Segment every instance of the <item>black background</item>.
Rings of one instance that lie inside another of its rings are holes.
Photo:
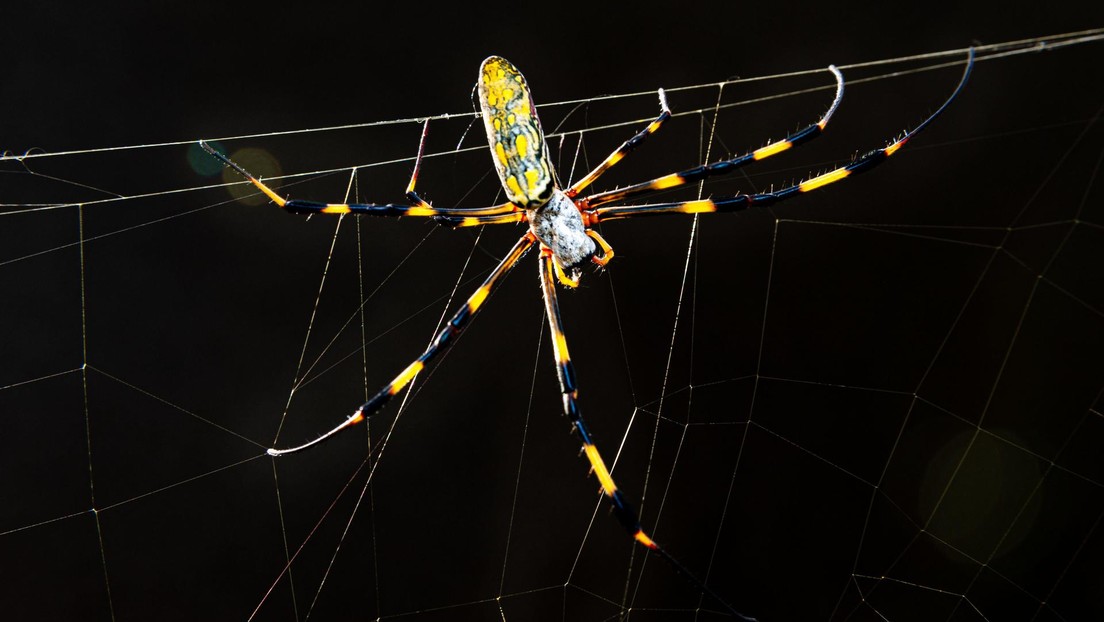
[[[1079,3],[816,4],[718,2],[619,6],[590,4],[310,5],[200,3],[137,8],[21,4],[4,10],[0,149],[17,155],[173,143],[2,163],[0,204],[0,602],[6,619],[306,619],[525,619],[720,619],[671,569],[634,547],[602,505],[560,410],[532,255],[526,257],[449,354],[419,379],[364,496],[366,435],[358,429],[313,452],[272,461],[262,454],[282,423],[281,444],[304,441],[335,423],[425,347],[461,272],[463,297],[521,232],[514,227],[446,232],[418,219],[342,221],[290,217],[260,200],[233,201],[191,143],[216,138],[226,150],[264,149],[286,174],[342,169],[284,189],[300,198],[342,199],[352,166],[400,160],[359,170],[354,191],[363,200],[400,203],[421,126],[417,123],[237,139],[231,137],[455,113],[431,125],[427,152],[468,151],[427,158],[418,189],[437,205],[483,206],[497,200],[480,126],[469,129],[472,87],[482,58],[500,53],[526,73],[548,131],[625,125],[587,134],[574,172],[577,135],[552,142],[562,178],[576,178],[656,113],[655,88],[668,88],[675,113],[711,108],[718,90],[679,88],[1096,28],[1102,21]],[[653,535],[739,609],[763,619],[1097,620],[1104,611],[1100,519],[1104,515],[1101,225],[1099,168],[1100,43],[985,62],[947,114],[882,169],[771,209],[701,218],[681,298],[691,218],[613,222],[601,230],[619,253],[609,269],[560,296],[586,414],[610,463],[629,428],[615,475]],[[921,64],[847,71],[852,83],[826,137],[705,189],[714,196],[788,183],[874,147],[925,118],[953,88],[962,65],[865,84],[859,79]],[[709,159],[756,148],[818,118],[831,96],[824,90],[723,109]],[[678,116],[597,185],[604,189],[699,164],[710,113]],[[831,84],[822,73],[724,87],[725,104]],[[377,451],[399,408],[393,405],[371,423],[371,444]],[[627,92],[640,95],[581,106],[552,104]],[[289,397],[297,371],[311,379]]]

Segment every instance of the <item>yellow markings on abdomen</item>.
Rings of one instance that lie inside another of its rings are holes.
[[[510,197],[512,202],[517,203],[514,199],[514,195],[522,195],[522,189],[515,175],[510,175],[505,178],[505,186],[507,193]]]
[[[389,392],[391,395],[395,395],[405,387],[424,367],[424,363],[420,360],[414,362],[398,375],[391,385]]]
[[[845,168],[841,168],[808,180],[799,184],[799,192],[808,192],[845,178],[850,175],[850,171]]]
[[[597,449],[593,444],[584,444],[584,450],[588,458],[591,463],[592,467],[600,482],[604,493],[611,498],[616,491],[616,486]]]
[[[548,201],[554,187],[552,168],[545,156],[544,138],[533,106],[529,89],[521,73],[505,59],[493,56],[485,60],[481,68],[477,89],[489,145],[493,149],[495,166],[509,201],[525,209],[536,209]]]
[[[792,142],[787,140],[767,145],[753,152],[753,158],[756,160],[760,160],[777,154],[787,150],[792,147]]]
[[[532,169],[527,169],[525,173],[527,184],[527,188],[529,192],[536,192],[541,182],[541,176],[539,171]]]

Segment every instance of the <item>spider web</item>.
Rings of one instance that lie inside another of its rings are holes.
[[[315,450],[272,461],[263,449],[305,441],[333,425],[410,362],[522,231],[512,226],[449,232],[421,219],[296,218],[284,215],[198,154],[192,142],[4,157],[0,270],[5,355],[0,371],[3,591],[12,619],[496,619],[631,620],[720,619],[719,609],[659,560],[647,557],[609,516],[563,417],[532,254],[523,259],[452,348],[418,377],[402,402]],[[1101,167],[1104,145],[1099,84],[1070,81],[1055,67],[1099,62],[1099,31],[982,48],[971,83],[943,117],[878,171],[763,211],[620,221],[601,226],[618,258],[560,299],[586,417],[615,476],[655,538],[738,609],[765,620],[1091,620],[1104,612],[1102,554],[1104,404]],[[597,184],[610,189],[755,148],[822,114],[834,88],[826,70],[667,90],[675,118]],[[957,80],[965,53],[949,52],[842,68],[848,81],[843,104],[824,137],[732,177],[662,195],[665,200],[758,191],[800,180],[885,141],[938,106]],[[219,140],[234,157],[296,197],[394,201],[405,186],[422,124],[415,119]],[[537,100],[561,178],[576,179],[657,113],[655,91],[546,104]],[[433,118],[418,190],[437,205],[487,205],[496,200],[496,182],[471,113]],[[1026,82],[1049,97],[1025,97],[1013,88]],[[192,180],[172,188],[158,170]]]

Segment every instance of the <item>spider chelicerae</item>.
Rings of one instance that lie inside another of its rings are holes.
[[[460,227],[528,222],[529,228],[420,356],[337,426],[310,442],[292,448],[267,450],[270,456],[280,456],[310,448],[378,412],[466,327],[502,279],[535,244],[540,250],[540,276],[565,413],[569,419],[616,518],[637,542],[664,558],[675,570],[722,605],[733,616],[749,621],[669,554],[643,530],[636,513],[614,481],[580,412],[576,379],[557,302],[556,282],[571,288],[578,286],[582,267],[590,262],[603,268],[614,256],[613,249],[592,227],[607,220],[656,215],[731,212],[782,201],[869,170],[888,159],[944,111],[964,87],[974,63],[974,54],[971,48],[961,80],[946,101],[924,121],[884,148],[872,150],[850,163],[776,191],[665,203],[616,205],[624,200],[726,174],[750,163],[771,157],[821,135],[843,97],[843,76],[835,66],[828,67],[836,81],[836,95],[821,120],[775,142],[735,158],[718,161],[618,189],[584,195],[583,191],[654,133],[671,115],[663,89],[658,90],[661,113],[578,181],[563,189],[558,183],[528,85],[519,70],[503,57],[491,56],[482,62],[476,87],[494,164],[508,201],[485,208],[441,208],[430,205],[414,191],[428,127],[427,120],[404,204],[342,204],[286,199],[202,140],[200,145],[219,160],[236,170],[283,209],[296,214],[350,214],[431,217],[445,226]]]

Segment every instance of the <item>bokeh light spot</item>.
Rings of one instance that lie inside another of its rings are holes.
[[[1025,452],[1018,448],[1010,431],[994,430],[992,435],[967,431],[960,433],[933,451],[920,491],[919,506],[922,519],[931,519],[927,529],[939,538],[969,555],[982,559],[1003,554],[1015,549],[1030,532],[1042,505],[1042,499],[1037,495],[1036,487],[1042,475],[1037,462]]]
[[[202,149],[197,143],[193,143],[188,147],[186,158],[190,167],[199,175],[208,177],[218,175],[224,167],[223,164]],[[208,142],[213,147],[221,152],[224,148],[218,141]]]
[[[282,168],[277,158],[265,149],[255,148],[244,148],[230,154],[230,158],[260,180],[264,180],[268,186],[278,191],[278,185],[269,184],[268,180],[278,177],[282,174]],[[235,183],[244,181],[243,177],[229,167],[225,167],[222,173],[222,178],[224,182],[228,183],[227,190],[232,197],[248,205],[261,205],[269,202],[269,198],[254,186],[248,183]]]

